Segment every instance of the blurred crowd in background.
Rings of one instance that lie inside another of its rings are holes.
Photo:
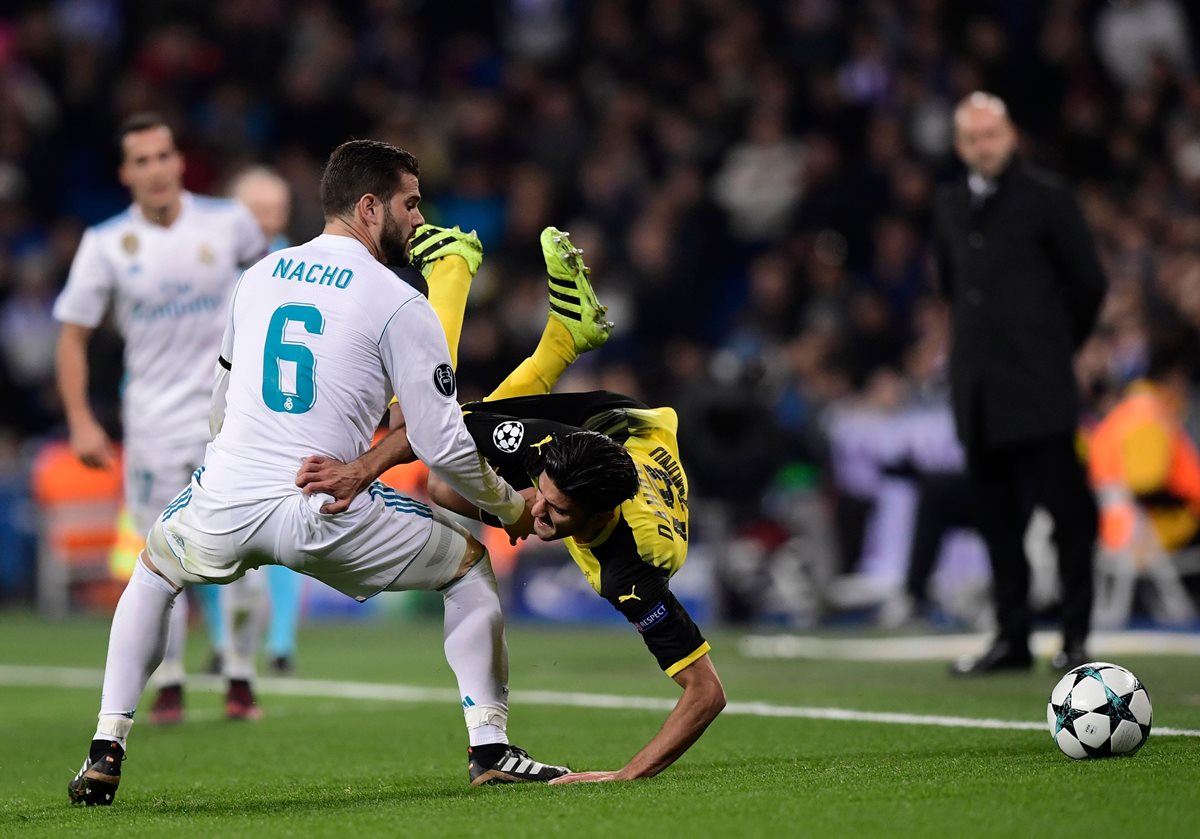
[[[114,0],[9,1],[0,20],[0,470],[18,483],[32,443],[65,433],[53,382],[56,325],[50,314],[83,228],[122,210],[129,199],[117,182],[113,128],[131,112],[158,110],[176,127],[190,190],[217,195],[248,164],[267,164],[285,176],[293,191],[292,241],[306,240],[322,227],[317,190],[322,162],[334,145],[353,136],[388,140],[417,154],[427,219],[477,230],[486,250],[463,334],[459,375],[464,399],[485,394],[533,347],[545,318],[545,285],[537,234],[547,224],[564,227],[583,248],[597,289],[618,327],[607,346],[583,359],[562,388],[606,387],[679,410],[681,447],[696,496],[731,549],[722,555],[726,616],[806,621],[821,611],[813,580],[873,569],[893,583],[905,575],[907,525],[882,522],[880,476],[914,467],[959,469],[961,458],[945,408],[946,315],[934,294],[928,211],[937,184],[962,173],[953,153],[953,105],[971,90],[987,90],[1005,99],[1022,136],[1022,153],[1076,183],[1112,285],[1098,331],[1078,358],[1080,388],[1094,417],[1148,365],[1148,333],[1169,327],[1192,339],[1200,328],[1200,80],[1195,67],[1200,14],[1176,0],[1000,0],[962,4],[943,0],[656,0],[652,3],[509,0],[505,2],[195,0],[125,3]],[[115,424],[121,349],[112,334],[95,346],[95,398]]]

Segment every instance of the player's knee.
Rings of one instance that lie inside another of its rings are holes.
[[[129,582],[149,586],[160,590],[172,597],[178,595],[182,590],[182,585],[173,580],[157,566],[149,555],[144,549],[139,555]]]
[[[473,568],[486,566],[490,566],[490,559],[486,547],[473,536],[468,534],[465,538],[466,544],[462,559],[454,579],[456,581],[466,576]]]

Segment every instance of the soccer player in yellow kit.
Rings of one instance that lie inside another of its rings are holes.
[[[679,758],[699,737],[725,706],[725,694],[700,630],[669,589],[669,579],[685,562],[688,540],[688,487],[675,442],[678,420],[674,409],[649,407],[629,397],[607,392],[550,394],[555,383],[580,354],[603,344],[612,328],[591,287],[586,266],[567,234],[548,227],[540,238],[549,276],[550,315],[537,348],[485,400],[464,405],[466,424],[479,449],[496,471],[515,485],[531,485],[535,534],[545,542],[561,539],[593,588],[634,624],[662,670],[682,687],[684,693],[656,736],[619,771],[569,773],[553,783],[628,780],[654,776]],[[426,225],[413,238],[413,262],[428,280],[430,301],[442,322],[455,365],[470,282],[482,259],[482,249],[473,235]],[[308,492],[326,492],[337,499],[330,511],[338,510],[389,466],[415,458],[403,430],[403,419],[393,405],[393,433],[351,465],[318,457],[307,458],[296,479]],[[441,506],[487,522],[488,517],[435,478],[430,483],[431,498]]]

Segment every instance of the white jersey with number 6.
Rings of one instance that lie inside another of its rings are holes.
[[[393,392],[406,418],[408,437],[417,456],[467,498],[506,521],[516,520],[523,508],[522,498],[483,461],[465,427],[455,396],[455,381],[443,329],[426,298],[373,258],[361,242],[346,236],[324,234],[305,244],[272,253],[246,271],[235,290],[220,354],[230,368],[223,426],[207,450],[202,483],[207,493],[234,500],[275,498],[300,492],[293,481],[303,457],[318,454],[348,463],[366,451]]]

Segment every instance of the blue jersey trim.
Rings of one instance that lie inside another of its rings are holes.
[[[167,506],[162,515],[162,521],[167,521],[177,512],[188,506],[190,502],[192,494],[191,488],[188,487]]]
[[[430,507],[414,499],[408,497],[379,481],[375,481],[369,486],[368,491],[371,496],[380,500],[390,509],[411,513],[426,518],[432,518],[432,512]]]

